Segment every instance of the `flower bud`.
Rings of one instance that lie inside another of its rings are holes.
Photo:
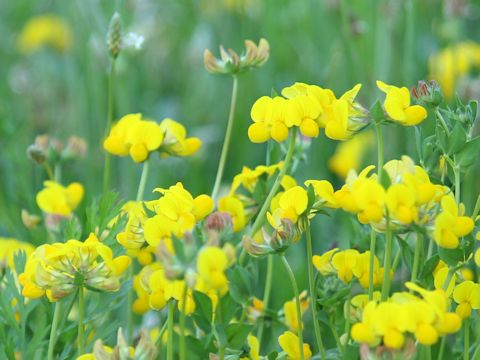
[[[87,150],[87,144],[85,140],[79,137],[75,136],[72,136],[68,139],[67,146],[62,153],[61,157],[65,160],[81,158],[85,157]]]
[[[24,224],[27,229],[32,229],[34,228],[40,223],[41,219],[38,215],[34,215],[27,212],[29,211],[22,209],[21,214],[22,223]]]
[[[108,50],[112,58],[116,59],[120,52],[122,43],[122,23],[120,15],[116,11],[111,18],[107,35],[107,42]]]
[[[436,81],[432,80],[428,82],[428,83],[422,80],[418,82],[417,87],[413,87],[411,90],[412,96],[420,102],[426,104],[426,105],[437,106],[442,103],[444,98],[442,93],[440,87]]]
[[[205,225],[207,230],[212,230],[220,232],[227,230],[231,230],[233,226],[233,223],[231,215],[227,212],[215,212],[210,215],[209,215],[205,221]]]
[[[27,149],[27,156],[33,161],[39,165],[43,164],[44,163],[46,159],[46,155],[43,149],[34,144],[31,144]]]

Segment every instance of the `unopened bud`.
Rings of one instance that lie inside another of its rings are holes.
[[[45,151],[41,148],[34,144],[31,144],[27,149],[27,155],[31,160],[40,165],[44,163],[46,159],[46,155]]]
[[[30,214],[27,210],[23,209],[21,211],[21,216],[22,222],[25,226],[28,229],[32,229],[36,227],[40,222],[41,221],[41,217],[37,215]]]
[[[411,90],[412,96],[420,102],[429,105],[433,106],[437,106],[442,103],[444,98],[442,93],[440,87],[437,82],[433,80],[428,82],[428,83],[422,80],[418,82],[417,87],[413,87]]]
[[[62,154],[62,158],[65,160],[72,159],[76,159],[85,157],[87,150],[87,144],[85,140],[79,137],[75,136],[71,136],[68,140],[67,145]]]
[[[206,218],[205,225],[208,230],[220,231],[219,232],[227,230],[231,230],[233,226],[233,223],[231,215],[227,212],[215,212],[210,215]]]
[[[117,58],[120,52],[122,44],[122,22],[119,13],[115,12],[112,17],[110,21],[107,36],[107,42],[108,50],[110,54],[113,59]]]

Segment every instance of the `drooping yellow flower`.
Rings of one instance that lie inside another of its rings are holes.
[[[475,283],[472,281],[464,281],[455,287],[453,293],[453,297],[455,301],[458,305],[456,309],[456,313],[463,319],[470,317],[472,309],[476,310],[480,309],[480,284]]]
[[[278,340],[279,344],[282,349],[287,355],[287,360],[300,360],[300,356],[299,341],[298,337],[293,332],[289,331],[285,331],[282,335],[279,336]],[[305,360],[309,359],[313,356],[309,345],[305,343],[303,345],[303,355]]]
[[[361,286],[365,289],[369,289],[370,259],[370,251],[364,251],[366,252],[357,255],[356,258],[355,265],[352,269],[353,274],[358,280]],[[373,282],[373,286],[376,286],[382,283],[383,277],[384,269],[380,267],[378,258],[374,256]]]
[[[72,183],[66,187],[65,187],[58,183],[53,181],[45,181],[44,184],[45,188],[38,193],[36,197],[37,204],[41,210],[48,214],[64,216],[69,216],[76,208],[83,198],[84,194],[84,187],[79,183]]]
[[[296,298],[288,301],[284,303],[283,308],[285,319],[285,323],[290,331],[296,333],[301,325],[303,330],[303,323],[302,319],[298,320],[296,309]],[[304,291],[299,295],[300,299],[300,304],[301,310],[303,315],[309,306],[309,301],[307,298],[307,293],[308,292]]]
[[[464,208],[463,204],[457,205],[453,196],[451,194],[443,196],[441,202],[442,212],[438,214],[435,220],[434,239],[439,246],[450,249],[458,248],[459,242],[459,238],[468,235],[473,230],[474,224],[472,219],[466,216],[463,216],[464,212]]]
[[[296,223],[300,215],[302,215],[306,210],[308,202],[308,196],[306,190],[299,186],[295,186],[282,193],[278,201],[278,208],[273,209],[273,215],[268,216],[269,221],[272,226],[276,228],[276,221],[272,220],[273,218],[284,219],[288,219],[295,223]]]
[[[371,179],[363,179],[355,182],[352,191],[354,200],[359,211],[357,215],[360,222],[365,224],[378,222],[382,219],[384,215],[386,196],[385,189],[379,184],[377,180]]]
[[[390,214],[397,220],[402,224],[409,224],[417,220],[417,209],[415,205],[415,194],[414,190],[410,187],[403,184],[397,183],[399,184],[393,184],[388,188],[386,196],[386,204]]]
[[[20,52],[27,54],[32,53],[44,47],[50,47],[59,52],[63,53],[69,50],[72,44],[72,33],[69,25],[62,19],[56,15],[52,14],[44,14],[32,18],[25,24],[17,40],[17,46]]]
[[[164,133],[164,137],[160,152],[163,157],[172,156],[178,156],[183,157],[195,154],[200,148],[202,144],[201,140],[196,137],[187,137],[186,128],[180,123],[169,118],[166,118],[160,122],[160,127]]]
[[[28,258],[24,271],[19,277],[20,282],[23,286],[22,294],[26,297],[37,298],[46,294],[50,301],[57,301],[73,292],[80,286],[103,291],[117,291],[120,287],[120,277],[129,265],[131,261],[128,256],[123,256],[114,257],[111,248],[101,243],[92,232],[84,242],[76,240],[69,240],[65,243],[46,244],[39,247]]]
[[[400,88],[395,86],[386,84],[381,81],[377,81],[377,87],[387,95],[384,102],[384,107],[387,114],[392,120],[404,126],[412,126],[417,125],[423,121],[427,116],[427,112],[425,108],[419,105],[411,105],[409,88],[403,87]]]

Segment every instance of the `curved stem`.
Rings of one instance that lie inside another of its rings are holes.
[[[417,239],[415,248],[413,264],[411,276],[411,282],[414,283],[416,282],[419,265],[420,260],[420,256],[423,249],[423,236],[421,233],[417,232]]]
[[[85,313],[84,298],[84,290],[82,286],[81,285],[78,289],[78,332],[77,336],[78,348],[78,354],[80,355],[84,354],[84,317]]]
[[[267,258],[267,270],[265,286],[263,298],[263,308],[264,310],[268,308],[272,284],[273,275],[274,255],[270,254]],[[261,347],[263,335],[265,319],[263,315],[260,319],[260,322],[257,334],[258,341]]]
[[[215,200],[218,194],[222,179],[229,148],[233,126],[235,115],[236,104],[237,100],[238,86],[238,79],[236,75],[233,75],[233,81],[230,108],[227,126],[223,145],[216,176],[214,185],[211,197]]]
[[[185,360],[186,358],[186,353],[185,332],[185,327],[186,313],[185,315],[186,307],[187,295],[188,287],[185,281],[184,288],[182,294],[182,303],[179,321],[180,327],[180,344],[179,348],[180,356],[180,360]]]
[[[460,189],[461,191],[460,174],[460,170],[456,164],[454,164],[453,170],[454,171],[455,187],[455,199],[457,204],[460,204],[461,198],[461,194]],[[454,163],[455,163],[455,157],[454,159]]]
[[[476,201],[473,212],[472,213],[472,218],[474,221],[475,223],[475,220],[478,215],[480,211],[480,194],[479,194]]]
[[[137,192],[136,201],[142,201],[143,199],[146,183],[148,177],[149,171],[149,160],[146,160],[143,165],[142,173],[141,176],[138,189]]]
[[[374,284],[374,269],[375,259],[376,237],[376,233],[373,227],[371,227],[370,246],[369,272],[369,280],[368,297],[369,301],[373,300]]]
[[[54,358],[54,350],[57,338],[59,319],[60,321],[61,307],[61,303],[60,301],[55,304],[54,316],[53,317],[51,328],[49,341],[48,348],[48,360],[53,360]]]
[[[384,262],[384,276],[383,280],[382,289],[381,300],[386,301],[389,295],[391,278],[390,279],[391,261],[393,242],[392,232],[389,228],[389,220],[387,216],[386,239],[385,255]]]
[[[315,287],[314,280],[313,267],[312,256],[313,258],[312,240],[310,227],[310,223],[307,219],[305,228],[307,251],[307,260],[308,276],[310,295],[310,302],[312,315],[312,319],[314,326],[315,337],[320,354],[322,359],[326,359],[326,354],[324,346],[322,340],[321,336],[320,327],[318,321],[316,309],[316,303],[317,293]]]
[[[292,287],[294,292],[296,307],[298,326],[298,330],[299,348],[300,360],[304,360],[303,345],[303,330],[302,315],[298,287],[295,278],[294,274],[287,260],[283,254],[280,257],[285,268],[289,276]]]
[[[114,97],[115,75],[115,58],[111,58],[111,63],[109,76],[108,83],[108,88],[107,120],[105,128],[104,137],[108,136],[109,131],[113,121],[114,115]],[[105,154],[104,170],[103,185],[103,193],[105,193],[108,189],[110,177],[111,156],[107,151]]]
[[[168,316],[167,320],[168,326],[167,324],[168,337],[167,342],[168,340],[167,347],[167,360],[173,360],[173,332],[174,318],[175,304],[174,300],[171,299],[168,304]]]

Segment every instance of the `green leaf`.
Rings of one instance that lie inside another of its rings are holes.
[[[248,271],[240,266],[236,265],[234,269],[228,272],[229,286],[229,292],[233,300],[239,304],[245,306],[249,300],[252,294],[252,279]]]
[[[372,106],[370,110],[370,114],[373,120],[378,124],[382,121],[383,121],[385,117],[381,102],[378,99]]]
[[[439,254],[435,254],[435,255],[431,257],[423,264],[422,269],[419,276],[420,279],[423,279],[427,277],[433,273],[433,271],[437,265],[440,260]]]
[[[464,260],[464,253],[462,249],[461,248],[453,249],[447,249],[440,247],[438,249],[438,253],[441,259],[450,266],[454,266],[458,265],[458,263]]]
[[[480,147],[480,137],[476,137],[476,138],[470,141],[464,146],[462,150],[455,155],[455,160],[456,164],[461,168],[467,168],[471,166],[474,162],[478,155]]]
[[[252,325],[240,323],[234,323],[227,326],[226,329],[227,340],[230,347],[234,349],[240,349],[245,343],[248,335],[253,327]]]
[[[188,359],[204,359],[208,358],[208,353],[206,353],[203,345],[201,341],[190,335],[185,337],[186,350],[187,350],[188,355]]]
[[[456,123],[455,128],[454,126],[453,130],[448,138],[447,149],[446,153],[449,155],[452,155],[458,152],[463,148],[464,148],[466,144],[467,136],[466,132],[462,125],[460,123]]]
[[[196,305],[195,310],[193,317],[198,326],[205,332],[209,333],[211,329],[211,326],[213,310],[211,299],[205,294],[194,290],[193,294],[194,300]]]
[[[398,242],[401,249],[401,256],[404,263],[407,267],[407,268],[411,269],[413,265],[413,261],[414,255],[407,241],[401,239],[400,238]]]
[[[381,169],[380,172],[380,183],[384,188],[386,190],[390,187],[391,183],[391,181],[390,177],[385,169]]]
[[[445,153],[447,153],[448,139],[447,135],[444,129],[441,125],[437,123],[435,131],[436,134],[437,144],[441,150]]]
[[[216,315],[215,319],[216,323],[228,324],[235,314],[238,308],[238,307],[229,294],[227,294],[220,298],[217,305],[216,310]]]

